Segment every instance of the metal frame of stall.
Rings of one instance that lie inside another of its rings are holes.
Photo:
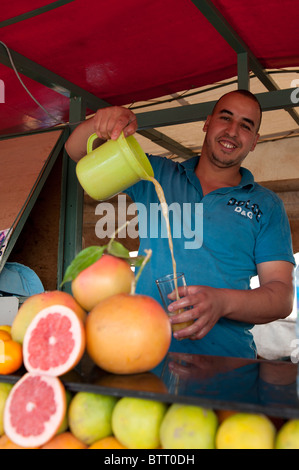
[[[57,272],[57,285],[60,286],[65,270],[76,255],[82,248],[83,200],[83,191],[78,182],[75,172],[75,163],[69,158],[64,149],[64,144],[69,134],[77,123],[85,119],[87,109],[94,111],[110,104],[85,90],[14,51],[10,50],[11,55],[18,71],[28,77],[69,98],[69,124],[38,132],[49,132],[53,130],[63,129],[63,133],[49,156],[45,170],[37,185],[31,195],[28,203],[12,235],[0,268],[6,260],[25,223],[28,216],[59,154],[63,151],[61,206],[59,232],[59,242]],[[283,90],[278,88],[270,75],[266,72],[247,46],[215,7],[210,0],[192,0],[194,4],[222,36],[236,53],[238,74],[238,88],[250,89],[250,69],[269,91],[256,95],[264,112],[284,108],[299,125],[299,116],[294,108],[299,105],[299,100],[295,104],[292,98],[293,88]],[[147,112],[138,114],[138,132],[162,147],[169,149],[178,149],[186,152],[187,156],[191,151],[153,128],[205,120],[216,102],[211,101],[203,103]],[[52,9],[57,8],[74,0],[60,0],[49,5],[5,21],[0,22],[0,28],[43,13]],[[8,67],[12,67],[6,50],[0,47],[0,62]],[[16,136],[1,136],[1,140]],[[62,288],[67,290],[71,287],[67,285]]]

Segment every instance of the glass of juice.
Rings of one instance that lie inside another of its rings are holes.
[[[172,316],[181,313],[186,310],[186,308],[175,311],[169,312],[168,309],[168,305],[174,301],[174,299],[169,299],[168,294],[176,291],[176,299],[180,298],[178,294],[178,288],[181,287],[187,288],[187,286],[184,273],[169,274],[160,278],[155,281],[159,291],[163,306],[168,316]],[[187,322],[172,324],[172,331],[177,331],[187,327],[193,324],[193,320]],[[186,293],[187,295],[187,289]]]

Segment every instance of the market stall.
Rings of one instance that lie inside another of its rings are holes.
[[[86,201],[90,203],[77,181],[74,164],[63,150],[65,141],[77,125],[100,108],[113,105],[123,105],[136,111],[138,124],[137,136],[146,153],[163,153],[168,158],[186,160],[200,152],[203,136],[198,130],[198,123],[204,121],[223,91],[240,88],[250,89],[257,96],[266,117],[261,132],[262,146],[278,140],[282,145],[298,136],[298,56],[297,37],[298,11],[291,2],[251,2],[249,6],[234,0],[195,1],[185,0],[141,3],[133,0],[125,4],[120,1],[110,4],[93,0],[65,0],[52,3],[36,0],[25,7],[22,2],[7,3],[2,9],[0,52],[0,105],[3,111],[0,117],[1,145],[5,154],[6,170],[19,169],[18,187],[24,193],[14,201],[15,175],[8,172],[2,200],[9,191],[11,207],[6,205],[1,230],[9,230],[2,244],[1,271],[11,258],[11,254],[21,254],[20,238],[27,231],[37,247],[39,242],[34,240],[43,224],[42,217],[35,217],[34,208],[51,206],[38,204],[46,200],[50,190],[56,211],[47,227],[48,239],[44,239],[36,258],[41,258],[44,250],[57,250],[58,256],[49,270],[57,275],[54,288],[70,293],[70,284],[60,285],[67,268],[89,238],[84,223],[86,219]],[[109,374],[100,368],[85,354],[77,366],[61,378],[66,390],[74,395],[82,391],[120,398],[127,397],[147,399],[167,404],[176,403],[199,406],[207,409],[262,414],[272,418],[278,428],[287,421],[299,419],[299,405],[297,393],[297,360],[295,347],[294,355],[277,361],[237,359],[228,357],[182,355],[168,352],[158,371],[129,375]],[[260,181],[278,191],[298,191],[299,171],[295,145],[289,145],[291,155],[277,162],[278,170],[269,176],[261,170]],[[15,384],[26,373],[23,367],[16,372],[3,375],[1,382]],[[26,296],[18,295],[18,306],[10,304],[11,324]],[[287,163],[292,165],[290,172],[279,172]],[[296,240],[297,214],[293,224],[293,236]],[[29,174],[19,168],[28,159],[25,169]],[[36,222],[30,231],[29,220]],[[26,152],[19,152],[25,142]],[[27,249],[26,262],[30,263]]]

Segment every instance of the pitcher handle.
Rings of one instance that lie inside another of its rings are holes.
[[[94,142],[97,138],[98,137],[96,133],[94,133],[88,138],[87,145],[87,153],[88,153],[92,152],[93,148],[93,144]],[[124,139],[125,139],[123,131],[122,131],[120,135],[117,140]]]
[[[92,134],[88,139],[87,144],[87,153],[90,153],[93,149],[93,144],[94,142],[97,138],[97,134],[96,133]]]

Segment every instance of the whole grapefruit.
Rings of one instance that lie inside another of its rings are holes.
[[[86,343],[87,351],[92,360],[101,368],[115,374],[132,374],[145,372],[157,366],[164,358],[169,348],[171,340],[171,326],[167,315],[158,302],[149,296],[124,294],[119,294],[108,298],[96,305],[89,314],[86,323]]]
[[[268,417],[264,415],[238,412],[238,413],[232,415],[223,421],[218,428],[216,438],[216,449],[273,449],[276,431],[275,427]]]
[[[158,401],[138,398],[124,397],[118,401],[113,411],[112,418],[112,427],[114,435],[121,444],[130,449],[157,449],[160,445],[160,426],[168,407],[166,404]]]
[[[66,389],[65,391],[66,399],[66,410],[64,418],[59,428],[58,429],[56,435],[61,434],[67,431],[68,427],[68,412],[69,406],[73,396],[72,397],[72,393]]]
[[[129,265],[125,260],[105,253],[100,259],[85,269],[81,271],[73,281],[71,286],[73,295],[77,302],[88,312],[98,303],[108,297],[120,293],[130,293],[132,284],[134,280],[134,274]]]
[[[215,437],[218,425],[217,416],[213,410],[191,405],[183,405],[174,403],[169,407],[160,427],[160,436],[162,448],[167,449],[215,449]]]
[[[12,324],[11,331],[12,339],[22,344],[26,330],[34,317],[42,310],[53,305],[62,305],[72,309],[85,324],[86,316],[87,314],[71,295],[66,292],[55,290],[57,291],[49,291],[34,295],[25,300],[19,309],[17,314]]]
[[[71,401],[68,412],[68,421],[70,430],[75,437],[88,446],[101,439],[107,437],[112,434],[111,420],[113,410],[118,400],[117,397],[82,391],[83,392],[77,392]]]

